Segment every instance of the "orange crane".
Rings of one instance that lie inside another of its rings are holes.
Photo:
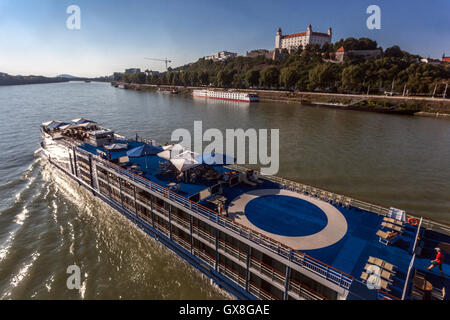
[[[168,58],[164,59],[160,59],[150,58],[144,58],[148,60],[158,61],[165,62],[166,70],[168,70],[168,63],[170,63],[173,61],[166,59]]]

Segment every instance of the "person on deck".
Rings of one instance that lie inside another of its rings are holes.
[[[394,237],[398,235],[398,232],[394,231],[391,231],[387,233],[387,239],[390,240],[394,238]]]
[[[431,265],[427,268],[425,269],[429,270],[438,265],[442,276],[444,276],[444,274],[442,268],[443,261],[444,257],[442,253],[440,248],[435,248],[435,249],[437,253],[435,258],[436,259],[431,261]]]

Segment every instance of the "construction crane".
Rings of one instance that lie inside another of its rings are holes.
[[[148,60],[158,61],[165,62],[166,70],[168,70],[168,63],[170,63],[173,61],[166,59],[168,58],[164,59],[160,59],[150,58],[144,58]]]

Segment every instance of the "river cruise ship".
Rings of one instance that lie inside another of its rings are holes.
[[[157,240],[238,299],[354,300],[447,299],[449,266],[446,257],[441,265],[443,277],[438,266],[427,270],[439,247],[444,254],[450,248],[450,227],[411,215],[399,209],[383,207],[275,176],[260,176],[257,171],[231,164],[221,165],[203,161],[206,155],[200,156],[178,145],[161,146],[151,140],[136,138],[126,138],[92,121],[80,118],[68,122],[52,121],[41,124],[41,156],[113,209],[110,214],[121,214],[150,236]],[[182,149],[174,156],[174,149]]]
[[[210,90],[204,89],[206,90],[193,90],[193,96],[199,98],[206,98],[223,100],[227,100],[243,102],[255,102],[259,101],[258,95],[254,93],[250,93],[234,91],[230,90],[231,91],[217,90]]]

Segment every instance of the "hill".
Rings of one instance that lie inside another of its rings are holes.
[[[343,93],[371,93],[376,94],[392,90],[398,93],[408,92],[409,95],[429,95],[436,89],[435,94],[443,94],[446,84],[450,78],[450,64],[435,65],[420,62],[420,56],[411,54],[402,50],[398,46],[394,46],[383,51],[381,56],[368,59],[364,59],[360,57],[345,57],[344,62],[338,63],[334,58],[336,50],[342,46],[346,50],[372,50],[377,48],[377,42],[366,38],[357,39],[350,38],[331,44],[327,44],[322,47],[310,45],[289,54],[285,53],[275,60],[268,59],[263,56],[251,57],[240,56],[229,60],[215,62],[201,58],[196,62],[170,70],[160,75],[155,74],[148,76],[144,73],[129,75],[124,75],[122,80],[129,83],[144,83],[160,85],[209,86],[228,88],[245,88],[278,89]]]

